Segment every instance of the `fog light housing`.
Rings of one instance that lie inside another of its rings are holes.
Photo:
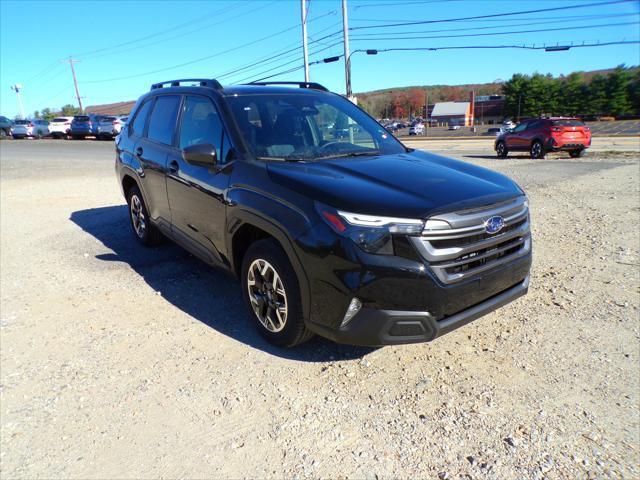
[[[358,313],[362,306],[361,302],[358,298],[354,297],[351,301],[348,307],[344,317],[341,324],[341,328],[347,325],[350,320]]]

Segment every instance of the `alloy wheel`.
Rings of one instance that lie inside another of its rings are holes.
[[[539,142],[535,142],[532,147],[532,157],[535,158],[540,158],[542,151],[542,146]]]
[[[260,322],[269,332],[276,333],[282,331],[286,325],[288,310],[287,301],[287,297],[282,279],[275,269],[270,263],[263,259],[255,259],[249,267],[247,278],[247,287],[252,309]]]
[[[143,238],[145,233],[146,225],[145,218],[141,202],[138,196],[134,194],[131,196],[130,205],[130,212],[133,225],[135,231],[139,238]]]

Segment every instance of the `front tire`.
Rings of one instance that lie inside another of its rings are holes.
[[[570,157],[572,158],[576,158],[583,157],[585,153],[585,149],[579,149],[577,150],[573,150],[569,151]]]
[[[286,254],[275,239],[266,239],[255,242],[251,245],[244,256],[241,269],[241,282],[243,298],[260,334],[269,342],[280,347],[292,347],[306,341],[314,335],[306,327],[303,318],[299,285],[297,276]]]
[[[533,142],[531,146],[530,153],[532,159],[542,159],[545,157],[546,153],[544,147],[540,141],[537,140]]]
[[[132,228],[139,242],[149,247],[158,245],[162,241],[162,236],[158,229],[151,223],[147,208],[142,195],[138,187],[134,185],[129,191],[127,197],[127,202],[129,209],[129,216]]]
[[[508,151],[506,145],[503,141],[500,141],[496,146],[496,153],[498,158],[506,158],[508,154]]]

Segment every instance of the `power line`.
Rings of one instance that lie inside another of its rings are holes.
[[[393,37],[352,38],[355,41],[369,41],[373,40],[384,41],[409,40],[429,39],[452,38],[480,37],[485,36],[508,35],[557,31],[600,28],[616,26],[635,25],[640,24],[640,20],[633,22],[624,22],[593,25],[587,25],[542,29],[535,29],[515,31],[467,34],[451,35],[419,36]]]
[[[447,22],[460,23],[477,23],[500,22],[510,22],[519,19],[505,18],[466,18],[462,19],[456,19],[446,20]],[[572,15],[568,17],[563,17],[568,20],[579,19],[585,19],[621,16],[637,16],[637,13],[622,13],[618,14],[614,14],[600,15],[596,14],[584,15]],[[411,22],[414,20],[386,19],[374,19],[354,18],[354,22]],[[526,17],[527,20],[549,20],[549,16],[539,16],[537,17]],[[441,23],[438,21],[434,23]]]
[[[234,17],[230,17],[221,21],[206,25],[192,30],[168,37],[149,43],[122,50],[117,50],[112,52],[108,52],[101,55],[94,55],[89,58],[93,59],[118,54],[124,53],[152,46],[179,38],[201,31],[226,22],[243,16],[248,13],[252,13],[259,9],[254,9],[249,12],[245,12]],[[309,23],[329,15],[335,15],[335,10],[333,10],[308,20]],[[276,3],[275,1],[258,8],[260,9],[265,8]]]
[[[273,33],[261,38],[250,41],[232,48],[219,51],[213,54],[202,57],[178,64],[151,71],[107,79],[82,81],[81,83],[103,83],[140,77],[162,72],[201,62],[228,53],[250,46],[252,46],[257,42],[269,39],[295,29],[299,28],[299,23],[277,32]]]
[[[504,28],[514,27],[518,26],[537,25],[562,23],[568,20],[574,21],[581,16],[572,16],[570,17],[562,17],[561,19],[551,20],[546,19],[542,21],[536,22],[527,21],[526,23],[515,23],[498,25],[494,25],[478,27],[472,27],[476,30],[480,30]],[[451,32],[460,31],[468,31],[470,27],[461,27],[461,28],[430,30],[426,30],[397,32],[393,32],[394,35],[405,35],[425,33]],[[627,14],[597,15],[589,15],[585,17],[599,19],[632,16],[637,17],[637,14]],[[383,35],[379,32],[375,33],[356,33],[349,38],[360,38],[373,37],[379,35]]]
[[[241,71],[250,70],[265,64],[272,63],[282,57],[290,57],[293,55],[286,55],[298,51],[301,47],[298,42],[289,45],[296,45],[295,47],[287,49],[288,50],[274,52],[271,56],[264,58],[234,69],[215,76],[216,79],[227,77]],[[309,42],[311,44],[318,43],[325,45],[321,40],[330,38],[342,32],[341,30]],[[318,32],[319,33],[335,26],[332,25]],[[336,45],[334,43],[330,46]]]
[[[431,51],[444,50],[467,49],[515,49],[538,50],[543,50],[560,47],[567,49],[572,48],[578,48],[599,47],[615,45],[640,44],[640,40],[624,40],[620,41],[616,41],[597,43],[585,44],[587,43],[564,45],[548,45],[536,46],[535,44],[531,45],[479,45],[457,46],[431,47],[399,47],[383,49],[377,49],[377,52],[406,51]]]
[[[269,73],[273,71],[299,61],[297,57],[296,59],[279,65],[271,68],[265,71],[259,73],[253,74],[241,80],[235,81],[232,83],[242,83],[250,80],[255,77]],[[311,55],[315,55],[319,53],[327,50],[337,45],[339,45],[343,42],[337,42],[333,44],[317,50],[311,53]],[[258,81],[257,79],[253,81]]]
[[[141,37],[114,45],[76,54],[75,57],[83,57],[97,53],[113,49],[117,49],[121,47],[136,43],[159,36],[166,35],[167,30],[177,30],[191,25],[195,23],[199,23],[211,17],[234,9],[235,7],[227,6],[195,19],[190,20],[173,27],[168,27],[161,31]]]
[[[458,1],[464,1],[462,0],[423,0],[421,1],[414,1],[402,2],[402,5],[429,4],[438,3],[444,3]],[[397,6],[397,3],[377,3],[373,4],[356,5],[353,9],[354,11],[363,8],[377,7],[388,6]]]
[[[635,0],[610,0],[610,1],[587,4],[568,5],[559,7],[512,12],[501,13],[476,16],[463,17],[448,19],[426,20],[396,23],[351,27],[350,30],[354,30],[378,28],[396,27],[401,26],[425,24],[435,23],[452,22],[464,20],[480,19],[500,17],[546,12],[574,9],[577,8],[587,8],[614,4],[627,3]]]

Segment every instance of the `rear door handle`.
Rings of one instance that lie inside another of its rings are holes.
[[[141,157],[143,154],[143,148],[140,146],[138,146],[135,150],[135,152],[136,156]]]
[[[169,163],[169,172],[173,174],[177,173],[179,170],[179,165],[177,161],[174,160]]]

